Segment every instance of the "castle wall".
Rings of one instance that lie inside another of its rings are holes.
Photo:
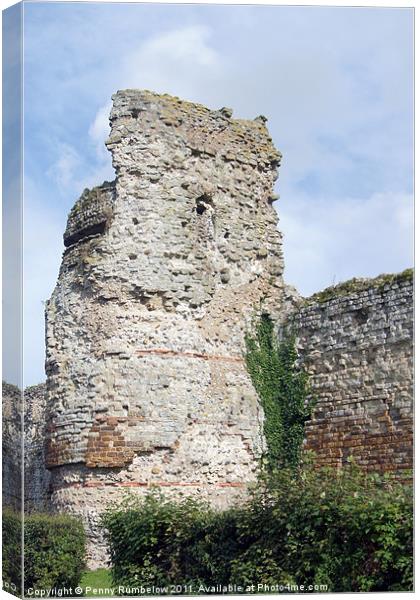
[[[23,453],[22,446],[22,438],[23,424],[22,420],[23,408],[23,401],[22,394],[18,387],[2,381],[2,499],[3,507],[9,507],[20,511],[22,507],[22,457]]]
[[[49,402],[47,464],[51,471],[52,509],[82,514],[90,537],[90,565],[100,564],[105,555],[96,520],[105,506],[128,490],[142,494],[153,484],[172,495],[187,494],[208,498],[214,505],[224,506],[243,493],[247,484],[255,479],[258,460],[264,445],[261,432],[263,413],[243,361],[244,331],[262,300],[277,319],[293,299],[282,281],[283,259],[272,192],[280,157],[272,144],[263,120],[247,121],[232,119],[229,110],[214,111],[164,95],[127,90],[116,93],[111,114],[111,134],[106,144],[112,153],[117,181],[84,192],[70,214],[64,240],[66,245],[58,282],[47,307],[47,394]]]
[[[381,276],[373,280],[354,280],[314,295],[292,320],[297,336],[297,342],[302,361],[311,374],[311,381],[317,402],[311,420],[307,422],[305,433],[305,448],[315,452],[317,464],[341,467],[352,455],[356,462],[368,471],[383,472],[396,472],[412,468],[413,462],[413,285],[412,272],[408,271],[394,276]]]
[[[46,389],[45,384],[31,386],[26,388],[24,394],[25,408],[24,413],[25,457],[24,485],[25,503],[25,512],[38,511],[45,512],[49,510],[50,474],[46,467],[45,458],[46,418]]]
[[[45,464],[46,406],[45,384],[33,386],[26,388],[23,395],[18,387],[4,382],[2,386],[2,421],[3,425],[2,474],[2,495],[3,505],[19,511],[24,507],[24,511],[49,511],[49,480],[50,476]],[[24,505],[22,502],[22,493],[24,489]]]

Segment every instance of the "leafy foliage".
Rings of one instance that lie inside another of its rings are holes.
[[[40,514],[33,514],[24,516],[24,580],[25,590],[32,588],[36,590],[77,586],[84,568],[85,544],[85,534],[83,526],[78,520],[68,516],[64,516]],[[3,533],[4,537],[3,554],[3,567],[4,579],[13,583],[20,589],[20,573],[22,520],[20,515],[6,509],[3,513]]]
[[[230,559],[237,553],[235,511],[218,512],[209,508],[206,504],[190,498],[177,502],[165,498],[159,493],[153,490],[144,500],[128,496],[120,507],[106,511],[103,516],[103,523],[106,529],[110,548],[112,567],[112,577],[115,584],[131,587],[141,584],[158,586],[182,583],[188,585],[228,579]]]
[[[412,589],[413,516],[412,507],[412,487],[378,475],[367,475],[354,465],[339,471],[328,469],[316,469],[304,464],[297,473],[289,469],[278,470],[265,476],[256,490],[246,513],[248,519],[242,533],[250,540],[253,531],[259,532],[236,564],[236,576],[252,572],[256,555],[270,559],[271,573],[275,580],[283,575],[291,583],[310,582],[329,585],[329,591],[379,591]]]
[[[22,521],[21,514],[14,511],[9,508],[3,508],[2,515],[2,564],[3,580],[4,584],[3,588],[12,593],[16,593],[21,594],[22,562]]]
[[[383,477],[364,474],[353,465],[339,472],[326,469],[315,469],[310,465],[302,464],[299,469],[272,470],[264,475],[248,501],[242,506],[219,512],[198,501],[187,499],[177,503],[153,492],[144,499],[128,498],[124,504],[108,510],[103,517],[111,549],[112,577],[115,584],[130,587],[144,585],[167,586],[173,584],[197,585],[232,584],[327,585],[330,592],[371,591],[407,591],[412,589],[412,488]]]
[[[297,354],[294,337],[290,336],[278,343],[275,338],[273,321],[264,313],[256,327],[255,336],[247,335],[245,340],[246,344],[246,364],[255,388],[260,398],[265,413],[264,433],[268,448],[266,455],[267,463],[270,468],[275,468],[280,466],[289,467],[297,467],[301,457],[301,451],[304,435],[304,424],[310,417],[314,401],[308,402],[310,391],[307,372],[297,366]]]
[[[85,532],[81,522],[70,516],[58,515],[32,514],[24,518],[24,566],[25,588],[32,587],[36,589],[41,589],[59,587],[72,587],[77,586],[84,568],[85,546]]]

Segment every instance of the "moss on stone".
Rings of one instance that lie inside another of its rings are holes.
[[[388,285],[408,281],[413,279],[414,271],[411,267],[399,273],[393,274],[382,274],[374,278],[353,278],[349,280],[327,288],[305,299],[305,305],[311,305],[317,303],[324,303],[334,299],[375,288],[379,290],[383,289]]]
[[[106,180],[101,184],[92,188],[85,188],[73,207],[70,212],[69,217],[74,217],[80,213],[80,212],[85,210],[88,205],[93,202],[98,200],[105,190],[107,190],[115,186],[115,181],[108,181]]]

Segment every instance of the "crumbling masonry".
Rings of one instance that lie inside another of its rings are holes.
[[[262,118],[251,121],[234,120],[227,109],[216,111],[164,95],[130,90],[116,93],[111,114],[111,133],[106,145],[111,152],[117,180],[84,192],[70,213],[64,241],[66,247],[57,284],[47,308],[47,358],[48,438],[46,461],[51,472],[52,504],[55,509],[82,513],[87,521],[95,521],[97,511],[128,488],[142,493],[154,483],[172,493],[183,491],[204,497],[220,507],[239,495],[254,478],[264,443],[261,432],[263,414],[242,357],[245,328],[262,301],[278,320],[289,308],[294,293],[282,283],[283,261],[272,189],[281,157],[272,143]]]
[[[44,507],[46,495],[50,510],[76,513],[84,519],[90,540],[89,566],[102,565],[107,555],[97,517],[107,504],[128,490],[143,495],[153,484],[172,495],[186,494],[204,497],[217,506],[224,506],[241,497],[254,479],[265,443],[262,432],[263,412],[243,362],[244,334],[261,307],[276,321],[280,337],[290,327],[295,330],[302,363],[310,370],[317,400],[312,420],[307,423],[305,445],[316,452],[318,463],[342,466],[351,455],[369,470],[398,471],[412,466],[412,272],[371,280],[356,280],[305,300],[283,282],[283,258],[272,191],[281,157],[271,142],[263,116],[251,121],[233,119],[230,109],[212,110],[165,95],[128,89],[113,96],[110,136],[106,144],[112,155],[116,180],[84,192],[70,213],[64,239],[65,249],[58,281],[46,310],[46,394],[32,393],[47,418],[33,421],[47,424],[45,458],[36,426],[31,430],[34,482],[28,485],[29,504]]]

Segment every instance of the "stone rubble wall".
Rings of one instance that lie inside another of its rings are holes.
[[[99,564],[106,557],[96,524],[103,507],[129,490],[142,495],[153,484],[172,495],[189,494],[209,499],[214,505],[225,506],[244,493],[247,484],[255,480],[258,461],[265,445],[261,431],[263,413],[243,360],[245,330],[262,301],[276,320],[295,302],[294,293],[282,283],[283,257],[273,200],[273,187],[280,159],[262,118],[251,121],[232,119],[229,109],[215,111],[165,95],[127,89],[113,96],[110,136],[106,144],[112,155],[116,181],[84,193],[70,214],[66,235],[67,243],[57,284],[47,307],[47,392],[48,402],[47,465],[51,471],[52,509],[81,514],[88,526],[90,565]]]
[[[24,393],[25,407],[24,413],[25,443],[25,465],[24,478],[25,512],[48,512],[50,508],[50,473],[46,467],[45,450],[47,409],[46,404],[46,387],[44,383],[26,388]]]
[[[3,381],[2,384],[2,499],[3,507],[9,507],[20,511],[22,507],[22,437],[23,425],[22,421],[23,407],[23,400],[21,391],[17,386],[9,384]]]
[[[2,493],[3,505],[20,511],[24,507],[25,512],[49,511],[49,486],[50,474],[46,468],[45,453],[46,419],[46,403],[45,384],[33,386],[26,388],[23,396],[18,387],[3,382],[2,389],[3,447],[2,461],[3,469],[3,480]],[[22,503],[22,474],[24,486],[24,505]]]
[[[82,240],[98,234],[104,233],[113,214],[113,207],[115,199],[115,182],[105,182],[101,185],[90,190],[86,188],[80,198],[72,209],[69,215],[66,230],[63,237],[65,246],[68,247]]]
[[[354,280],[314,295],[289,322],[289,328],[295,330],[302,362],[311,374],[311,381],[317,402],[311,420],[307,422],[305,432],[305,448],[314,452],[317,464],[341,468],[352,455],[356,462],[368,471],[381,472],[402,472],[413,467],[413,283],[412,270],[393,276],[381,276],[372,280]]]

